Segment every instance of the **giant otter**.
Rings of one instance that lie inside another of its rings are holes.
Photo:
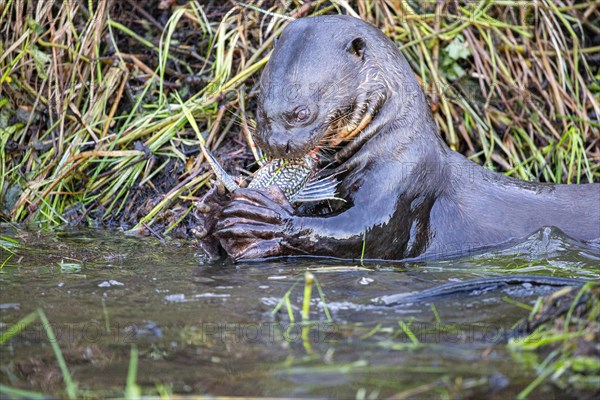
[[[419,257],[445,257],[499,245],[523,238],[543,226],[556,226],[568,235],[585,241],[600,238],[600,184],[560,185],[525,182],[484,169],[448,147],[441,138],[424,95],[409,65],[394,43],[374,26],[348,15],[297,19],[285,28],[260,79],[261,96],[258,102],[256,141],[263,151],[277,158],[295,158],[307,154],[316,155],[324,168],[322,175],[337,174],[339,196],[345,200],[303,206],[295,210],[276,187],[265,189],[238,189],[228,197],[213,190],[205,197],[201,210],[206,222],[204,233],[217,238],[226,252],[236,260],[277,256],[314,255],[344,258],[403,259]]]

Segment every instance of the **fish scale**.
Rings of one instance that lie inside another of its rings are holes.
[[[272,159],[255,172],[248,188],[265,188],[276,184],[283,192],[289,203],[295,203],[328,200],[344,200],[336,196],[337,186],[339,182],[336,178],[331,176],[320,179],[315,179],[316,162],[309,156],[297,159]],[[210,152],[202,146],[202,150],[216,176],[231,193],[240,187],[222,167]]]
[[[314,168],[314,163],[309,156],[304,159],[285,160],[279,159],[275,159],[265,165],[254,174],[253,178],[247,187],[254,188],[264,188],[273,185],[277,185],[284,193],[288,200],[294,197],[307,183]]]

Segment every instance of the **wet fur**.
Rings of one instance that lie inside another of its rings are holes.
[[[445,257],[508,243],[525,237],[543,226],[555,226],[574,238],[588,240],[600,239],[600,184],[574,185],[556,185],[525,182],[486,170],[448,148],[441,138],[424,95],[410,67],[394,43],[375,27],[347,15],[297,19],[285,29],[261,77],[262,96],[258,105],[256,142],[266,153],[279,158],[293,158],[306,154],[319,145],[329,172],[341,173],[340,195],[347,203],[295,210],[281,198],[275,187],[266,193],[248,189],[237,190],[222,210],[213,232],[229,255],[236,259],[305,254],[359,259],[366,239],[366,258],[404,259],[414,257]],[[273,90],[276,85],[285,88],[312,84],[319,90],[302,92],[294,98]],[[289,122],[294,109],[309,106],[312,120],[304,123]],[[340,140],[349,130],[355,133],[348,141]],[[362,130],[352,131],[364,121],[369,121]],[[322,90],[333,83],[336,90]]]

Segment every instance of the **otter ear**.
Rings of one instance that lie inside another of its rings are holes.
[[[361,59],[364,59],[364,55],[366,46],[366,43],[364,39],[360,37],[356,37],[358,38],[355,38],[347,45],[346,50],[350,53],[355,55]]]

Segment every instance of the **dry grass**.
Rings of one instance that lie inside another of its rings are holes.
[[[355,14],[380,27],[398,43],[428,92],[436,119],[448,144],[485,166],[523,179],[572,183],[600,181],[598,60],[600,47],[588,38],[600,34],[597,24],[600,12],[595,1],[407,1],[377,0],[369,2],[319,1],[285,8],[282,1],[215,4],[195,1],[152,1],[141,8],[135,0],[78,2],[9,0],[0,2],[0,112],[1,152],[0,205],[3,219],[50,224],[79,223],[110,223],[155,229],[158,234],[184,232],[193,200],[201,194],[211,173],[198,149],[200,141],[238,166],[252,160],[246,141],[252,121],[258,74],[268,59],[272,43],[291,18],[329,13]]]

